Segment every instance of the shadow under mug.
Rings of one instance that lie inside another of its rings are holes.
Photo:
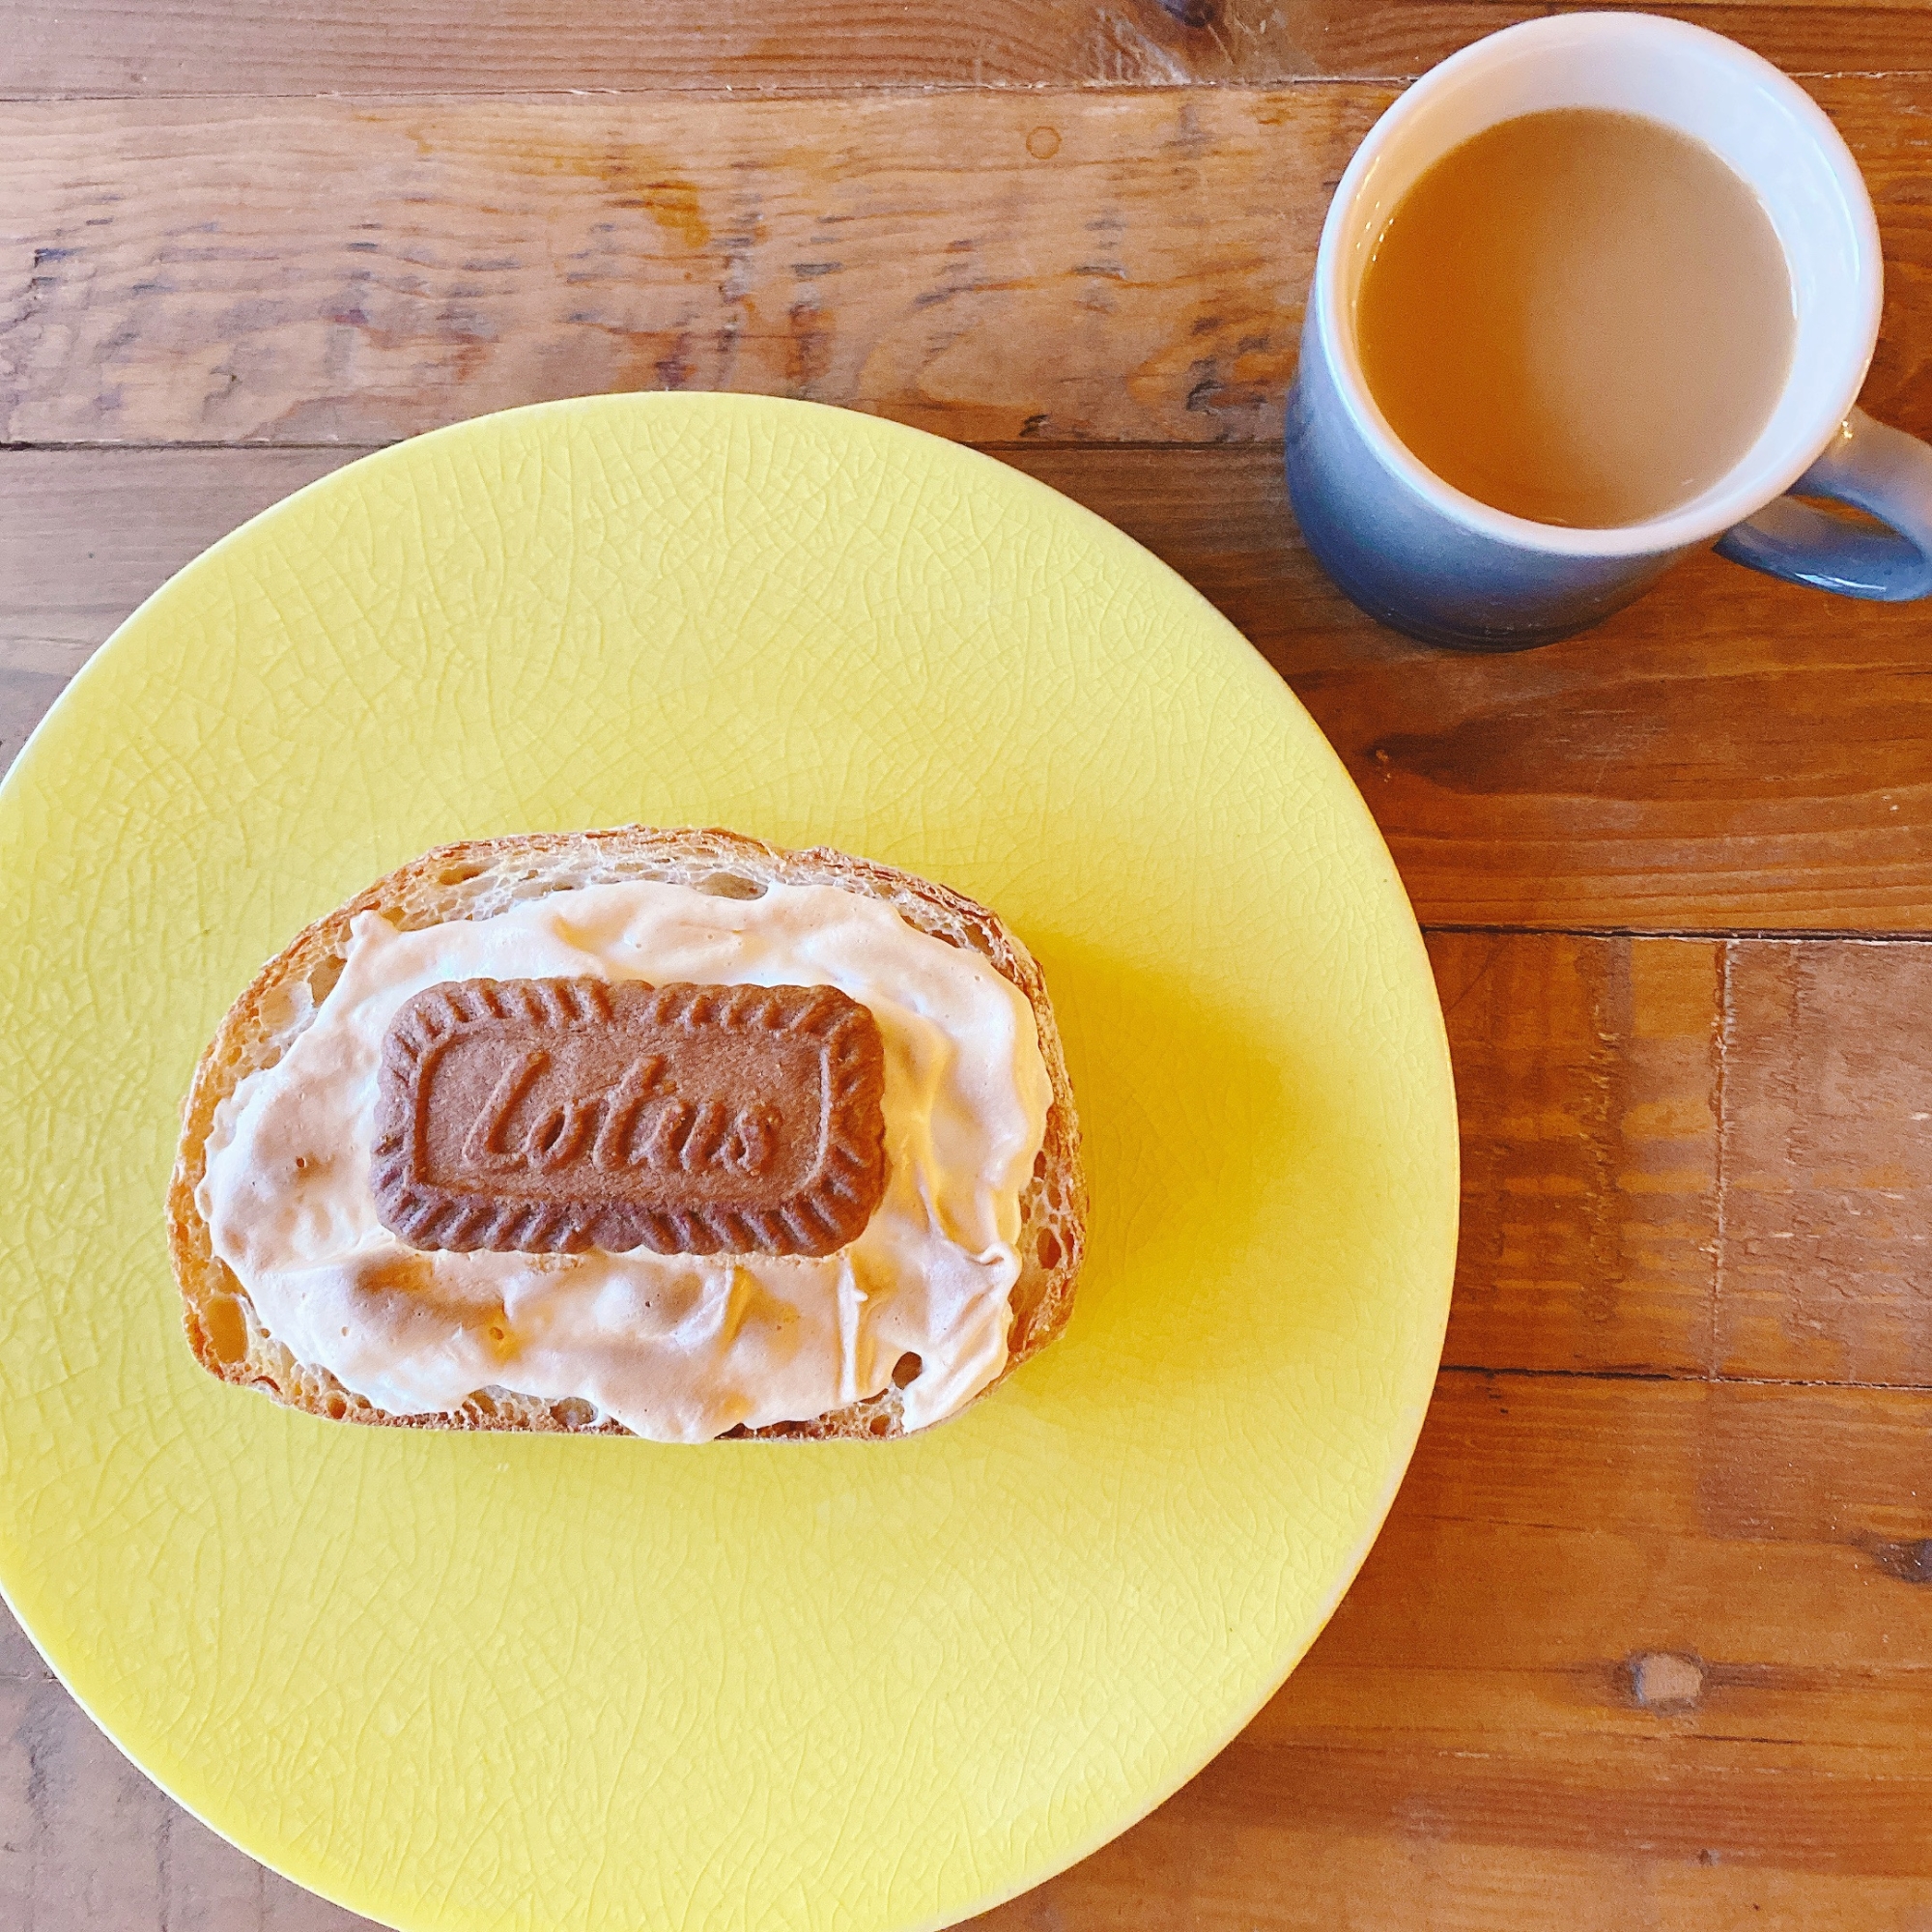
[[[1553,640],[1592,625],[1634,599],[1680,557],[1716,540],[1719,554],[1773,575],[1850,596],[1897,601],[1932,596],[1932,446],[1870,420],[1853,406],[1876,343],[1883,276],[1875,218],[1856,162],[1830,121],[1804,91],[1757,55],[1707,30],[1643,14],[1578,14],[1531,20],[1472,44],[1416,81],[1370,130],[1339,185],[1324,224],[1288,412],[1285,463],[1292,504],[1309,548],[1350,599],[1376,618],[1427,641],[1468,649],[1514,650]],[[1362,275],[1389,215],[1421,173],[1463,141],[1504,120],[1564,106],[1638,113],[1701,140],[1757,191],[1781,243],[1792,281],[1797,325],[1789,376],[1761,433],[1744,458],[1708,490],[1668,514],[1630,526],[1590,529],[1543,525],[1491,508],[1434,476],[1396,439],[1367,387],[1354,339],[1354,306]],[[1874,531],[1784,497],[1786,492],[1835,499],[1866,512],[1889,527]]]

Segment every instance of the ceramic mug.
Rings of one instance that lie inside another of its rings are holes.
[[[1388,109],[1362,143],[1339,185],[1324,224],[1288,412],[1286,462],[1291,499],[1307,545],[1351,600],[1379,620],[1429,641],[1470,649],[1512,650],[1548,641],[1592,625],[1635,597],[1681,556],[1715,540],[1721,555],[1778,577],[1857,597],[1900,601],[1932,595],[1932,447],[1866,417],[1853,406],[1875,345],[1883,278],[1875,218],[1856,162],[1828,118],[1803,90],[1761,58],[1713,32],[1652,15],[1601,13],[1539,18],[1479,41],[1427,73]],[[1392,211],[1423,171],[1460,143],[1502,120],[1566,106],[1641,113],[1705,142],[1754,188],[1775,226],[1791,274],[1797,325],[1790,375],[1756,442],[1721,479],[1677,510],[1632,526],[1592,529],[1543,525],[1491,508],[1435,477],[1396,439],[1365,384],[1354,336],[1354,299],[1368,260]],[[1783,497],[1789,491],[1853,504],[1889,527],[1873,531]]]

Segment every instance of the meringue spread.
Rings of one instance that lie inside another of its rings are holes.
[[[722,898],[679,884],[635,881],[548,893],[493,917],[403,931],[378,912],[356,916],[341,977],[276,1064],[245,1077],[216,1112],[197,1200],[215,1250],[244,1287],[260,1324],[298,1358],[395,1415],[448,1412],[480,1388],[503,1388],[549,1402],[576,1398],[645,1438],[702,1441],[736,1427],[810,1420],[902,1381],[902,1426],[916,1430],[950,1415],[997,1378],[1007,1361],[1023,1190],[1043,1139],[1051,1090],[1028,999],[981,955],[914,929],[887,903],[835,887],[771,885],[755,899]],[[827,1257],[417,1251],[382,1226],[369,1181],[383,1037],[405,1000],[443,981],[566,977],[653,983],[833,985],[871,1010],[885,1043],[886,1195],[857,1239]]]

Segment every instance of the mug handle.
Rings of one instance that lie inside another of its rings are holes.
[[[1932,597],[1932,446],[1901,431],[1876,422],[1855,407],[1825,451],[1793,486],[1793,493],[1829,498],[1863,510],[1889,527],[1884,532],[1861,528],[1784,496],[1721,537],[1715,548],[1719,555],[1775,577],[1861,599],[1901,602]]]

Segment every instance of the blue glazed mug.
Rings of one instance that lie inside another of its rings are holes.
[[[1429,72],[1395,102],[1365,138],[1337,188],[1322,233],[1288,412],[1285,459],[1291,501],[1308,546],[1350,598],[1376,618],[1424,640],[1471,650],[1513,651],[1586,629],[1633,600],[1684,554],[1714,543],[1721,555],[1780,578],[1857,597],[1899,601],[1932,596],[1932,447],[1865,416],[1853,406],[1875,346],[1883,277],[1875,218],[1856,162],[1829,120],[1803,90],[1757,55],[1712,32],[1657,16],[1603,13],[1539,18],[1477,42]],[[1462,142],[1502,120],[1566,106],[1638,113],[1704,141],[1753,187],[1770,216],[1790,269],[1797,323],[1790,375],[1759,437],[1733,469],[1687,504],[1643,523],[1593,530],[1539,524],[1488,507],[1433,475],[1395,437],[1365,383],[1354,338],[1354,304],[1363,272],[1392,211],[1425,169]],[[1864,528],[1786,497],[1787,491],[1855,505],[1888,527]]]

